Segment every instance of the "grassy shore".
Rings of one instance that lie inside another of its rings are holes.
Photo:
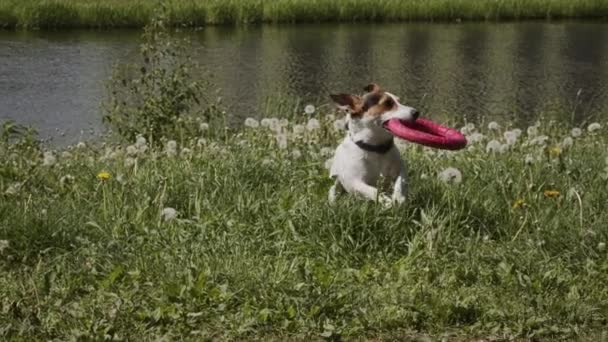
[[[28,140],[0,141],[0,336],[4,339],[130,339],[272,338],[374,337],[439,336],[452,330],[464,336],[571,338],[587,334],[601,335],[608,318],[608,251],[605,244],[608,239],[608,136],[605,124],[578,131],[548,123],[519,131],[508,127],[464,128],[471,141],[469,149],[447,153],[400,143],[410,166],[410,198],[405,206],[390,209],[345,196],[334,207],[327,205],[326,194],[331,183],[325,166],[343,133],[328,113],[316,113],[321,121],[306,119],[247,121],[248,126],[234,131],[201,124],[200,139],[168,142],[157,148],[140,138],[131,145],[74,146],[61,151],[44,150]]]
[[[279,23],[336,21],[341,22],[366,21],[399,21],[422,20],[426,21],[471,20],[507,20],[530,19],[587,18],[608,18],[608,2],[601,0],[448,0],[408,0],[275,0],[271,1],[255,0],[166,0],[165,3],[171,14],[172,25],[199,26],[214,24]],[[0,27],[11,28],[99,28],[142,27],[150,19],[159,2],[144,0],[106,0],[102,1],[80,0],[3,0],[0,4]]]

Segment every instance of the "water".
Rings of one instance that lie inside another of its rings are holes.
[[[336,24],[281,26],[263,26],[244,28],[213,27],[189,34],[192,41],[192,54],[214,74],[214,79],[234,120],[238,121],[247,116],[259,116],[265,99],[302,98],[304,103],[325,104],[330,92],[359,92],[365,84],[374,81],[401,97],[404,103],[419,108],[430,117],[462,121],[509,120],[520,126],[535,121],[540,115],[570,122],[580,123],[608,119],[608,23],[566,22],[553,23],[529,22],[524,23],[410,24]],[[112,64],[136,60],[140,33],[135,31],[68,31],[64,32],[0,32],[0,119],[12,119],[38,128],[43,137],[51,137],[58,145],[90,138],[104,129],[101,122],[100,101],[105,95],[104,82],[110,76]]]

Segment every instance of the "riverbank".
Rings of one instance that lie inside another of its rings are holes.
[[[243,339],[275,337],[280,340],[387,336],[400,339],[412,332],[441,336],[446,330],[467,336],[528,337],[551,340],[599,334],[607,321],[608,281],[607,227],[608,171],[606,122],[575,129],[544,123],[520,130],[494,123],[483,127],[464,126],[471,147],[461,151],[445,153],[412,145],[400,146],[410,165],[410,198],[404,207],[388,209],[349,197],[342,197],[334,207],[327,206],[327,162],[343,133],[344,123],[326,113],[315,113],[320,120],[304,115],[287,120],[247,120],[245,127],[230,132],[217,125],[201,123],[196,138],[165,142],[157,148],[141,138],[131,144],[96,146],[78,145],[62,150],[45,150],[31,141],[0,140],[0,337],[7,339],[154,339],[158,338]]]
[[[608,2],[601,0],[581,0],[577,1],[563,0],[502,0],[494,1],[460,0],[400,1],[394,0],[278,0],[269,1],[257,0],[219,0],[199,1],[171,0],[165,2],[170,14],[171,25],[177,26],[196,27],[221,24],[231,25],[255,23],[336,22],[374,21],[379,22],[402,21],[509,20],[538,19],[564,19],[569,18],[608,19]],[[29,1],[5,0],[0,3],[0,27],[14,29],[93,28],[141,28],[150,20],[157,5],[156,1],[136,0],[108,0],[100,2],[85,0],[33,0]]]

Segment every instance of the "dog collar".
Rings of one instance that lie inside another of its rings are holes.
[[[364,150],[369,152],[373,152],[381,154],[384,154],[388,152],[394,145],[394,141],[391,137],[391,139],[385,143],[378,145],[374,145],[366,143],[362,140],[356,141],[353,142],[360,148]]]

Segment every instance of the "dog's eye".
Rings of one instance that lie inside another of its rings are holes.
[[[395,103],[393,99],[390,97],[388,97],[384,102],[384,104],[385,106],[391,108],[389,107],[393,107],[394,103]]]

